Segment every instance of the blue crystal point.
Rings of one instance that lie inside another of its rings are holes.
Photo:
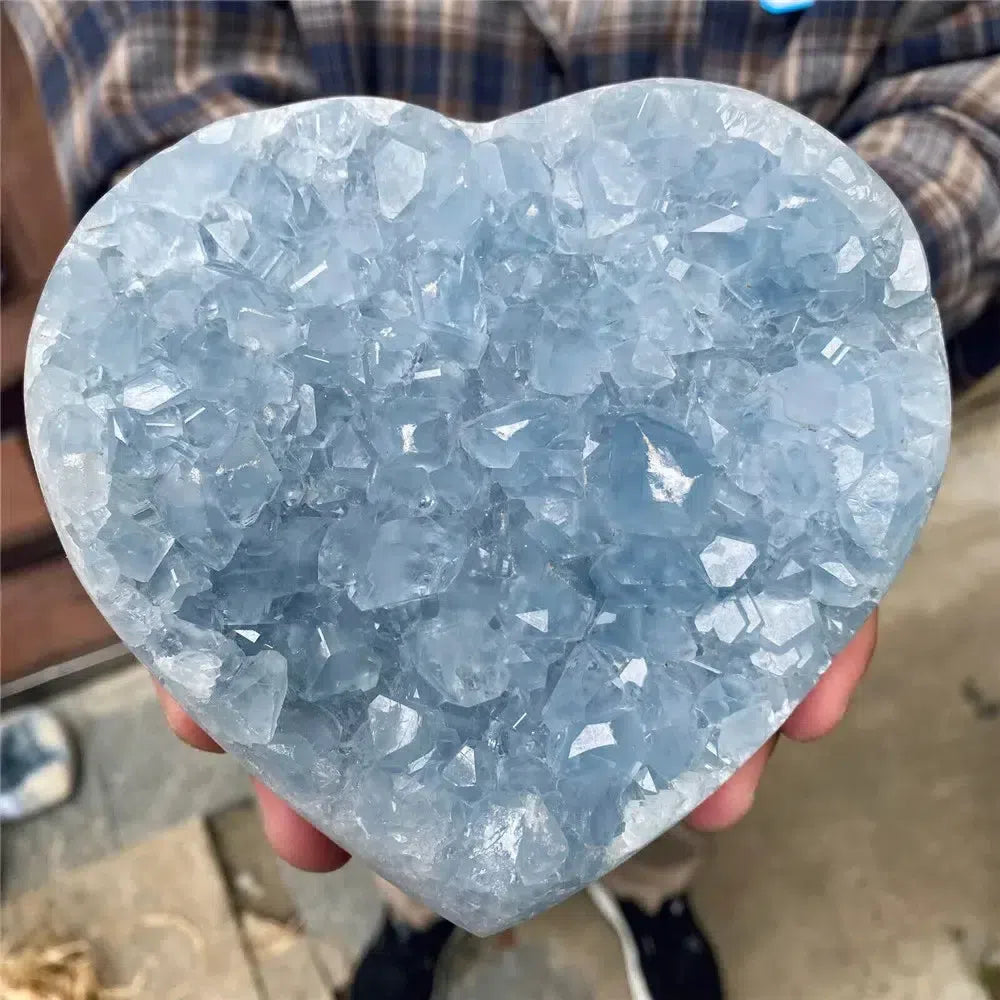
[[[385,100],[344,97],[251,114],[214,124],[145,162],[86,215],[57,263],[39,306],[29,349],[27,408],[32,449],[50,510],[78,575],[123,639],[206,729],[312,821],[380,872],[460,925],[485,933],[518,921],[589,883],[685,815],[754,752],[802,699],[890,585],[926,516],[944,466],[951,414],[940,326],[916,229],[888,187],[841,142],[794,112],[745,91],[687,81],[650,80],[585,93],[484,126]]]

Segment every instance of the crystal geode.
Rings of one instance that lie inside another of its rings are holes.
[[[739,89],[680,81],[648,81],[584,93],[486,125],[471,125],[388,100],[343,97],[250,114],[214,124],[147,161],[88,213],[59,259],[40,304],[29,349],[27,402],[32,449],[50,509],[77,574],[120,635],[202,725],[302,813],[385,876],[462,926],[484,933],[522,919],[595,879],[690,811],[773,733],[886,591],[927,514],[948,450],[949,394],[940,326],[916,229],[888,187],[838,139],[789,109]]]

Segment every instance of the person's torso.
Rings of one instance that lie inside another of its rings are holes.
[[[376,94],[430,106],[452,116],[474,120],[491,119],[583,89],[641,77],[689,77],[742,86],[774,98],[825,124],[834,123],[875,65],[887,40],[916,18],[941,16],[939,4],[906,5],[885,0],[861,0],[857,3],[817,2],[799,11],[772,13],[753,0],[470,0],[451,2],[416,0],[387,4],[341,2],[321,3],[292,2],[300,35],[323,94],[360,93]]]

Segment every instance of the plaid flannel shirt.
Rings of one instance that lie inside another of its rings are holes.
[[[90,205],[124,169],[193,130],[222,116],[323,95],[374,94],[408,100],[464,119],[487,120],[576,91],[622,80],[654,76],[683,76],[740,85],[796,108],[842,137],[887,180],[913,216],[925,246],[946,331],[952,334],[979,318],[1000,287],[1000,3],[867,0],[816,3],[801,12],[773,14],[752,0],[439,0],[268,2],[264,0],[114,0],[60,3],[55,0],[17,0],[6,6],[36,73],[62,174],[80,212]],[[993,330],[990,350],[1000,345],[1000,330]]]

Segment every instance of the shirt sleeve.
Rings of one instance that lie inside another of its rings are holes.
[[[28,0],[5,6],[35,76],[44,110],[50,125],[59,169],[77,213],[82,215],[115,179],[151,154],[212,121],[230,115],[314,96],[316,87],[289,5],[261,0],[227,0],[217,3],[182,0],[112,0],[67,3],[56,0]]]
[[[895,191],[912,216],[923,241],[946,334],[954,334],[971,323],[1000,291],[1000,3],[991,1],[960,4],[903,4],[885,49],[836,129]]]

